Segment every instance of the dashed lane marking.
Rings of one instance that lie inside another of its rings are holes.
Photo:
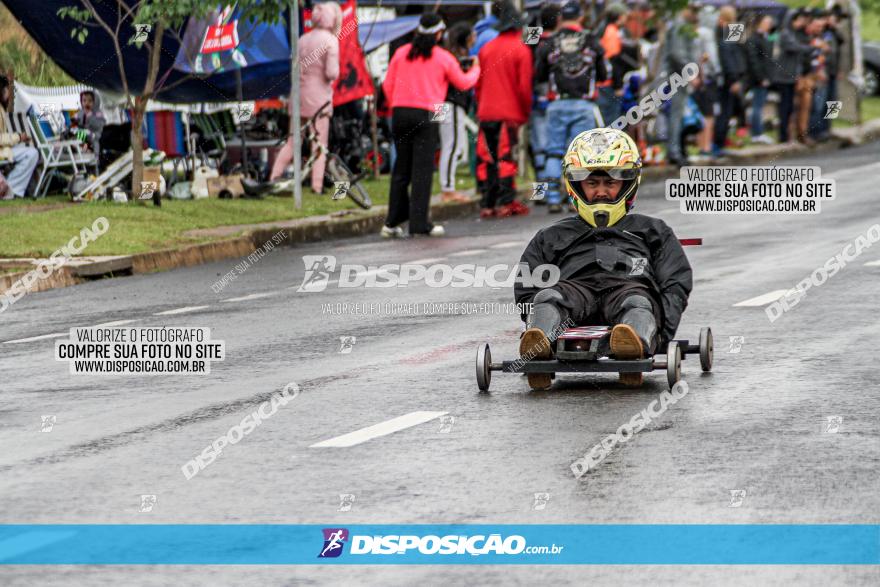
[[[416,411],[346,434],[311,445],[311,448],[323,448],[330,447],[337,448],[350,447],[418,425],[440,417],[449,412],[423,411]]]
[[[174,315],[192,312],[211,307],[208,305],[198,306],[184,307],[166,311],[161,312],[153,314],[155,316]]]
[[[734,307],[755,307],[764,306],[780,299],[790,290],[775,290],[768,293],[734,304]]]
[[[4,342],[4,344],[8,344],[21,343],[54,338],[58,338],[68,336],[69,332],[63,333],[55,333],[49,334],[26,338],[7,341]]]
[[[275,292],[267,292],[263,293],[256,293],[243,296],[225,299],[221,300],[221,303],[237,302],[244,301],[248,301],[268,297],[275,295]]]

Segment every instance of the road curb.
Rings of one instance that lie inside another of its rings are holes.
[[[387,207],[381,206],[369,211],[353,211],[350,215],[309,221],[299,221],[293,226],[283,226],[284,221],[278,221],[278,225],[264,223],[238,237],[223,239],[206,243],[119,257],[106,261],[74,267],[66,266],[53,271],[47,278],[36,280],[30,291],[41,291],[74,285],[90,279],[123,275],[149,273],[225,260],[245,257],[268,242],[280,231],[286,237],[278,244],[288,246],[334,239],[355,237],[378,233],[384,221]],[[740,154],[735,153],[714,165],[725,166],[746,164],[835,150],[880,136],[880,119],[857,130],[854,136],[835,137],[810,149],[801,145],[776,145],[752,148],[752,152]],[[479,209],[479,202],[474,200],[469,202],[438,203],[431,206],[432,220],[439,221],[476,215]],[[651,167],[643,169],[643,180],[654,181],[679,177],[679,170],[673,167]],[[0,293],[5,292],[30,271],[0,275]],[[522,190],[527,195],[532,190]]]

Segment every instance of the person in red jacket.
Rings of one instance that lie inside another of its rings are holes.
[[[477,148],[478,165],[477,177],[482,193],[480,218],[528,214],[528,207],[516,200],[515,177],[517,168],[513,153],[519,127],[528,121],[532,106],[532,52],[522,39],[522,17],[510,0],[505,0],[500,7],[497,27],[499,35],[480,49],[478,56],[483,71],[476,85],[475,94],[478,105],[477,114],[480,121],[480,135]]]

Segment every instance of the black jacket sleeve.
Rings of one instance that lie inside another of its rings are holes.
[[[609,76],[607,69],[604,50],[597,39],[593,38],[593,49],[596,55],[596,81],[599,82],[607,80]]]
[[[520,265],[526,265],[532,273],[539,265],[552,263],[552,260],[545,257],[544,246],[543,231],[539,231],[532,239],[521,256]],[[525,287],[518,279],[514,285],[514,295],[516,304],[525,304],[530,303],[532,299],[541,289],[537,287]],[[523,321],[527,320],[524,312],[521,316]]]
[[[657,283],[660,289],[660,294],[664,318],[660,333],[662,338],[667,341],[672,340],[679,324],[693,286],[692,270],[682,247],[673,231],[664,222],[661,232],[661,248],[654,253],[652,265]]]
[[[552,43],[550,39],[547,39],[540,43],[535,53],[534,80],[536,84],[545,83],[549,81],[549,70],[548,57],[552,47]]]

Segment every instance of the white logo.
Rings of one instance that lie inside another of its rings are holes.
[[[826,119],[837,119],[842,108],[842,101],[827,101],[826,104],[827,111],[824,117]]]
[[[350,189],[350,182],[342,181],[334,182],[334,186],[335,190],[332,199],[337,200],[344,199],[347,195]]]
[[[544,200],[549,186],[549,182],[533,182],[533,191],[530,200]]]
[[[339,494],[340,505],[337,511],[344,512],[351,511],[353,504],[357,497],[353,494]]]
[[[134,24],[135,32],[132,37],[131,42],[136,43],[142,43],[146,41],[151,31],[151,24]]]
[[[325,290],[331,274],[335,270],[336,264],[336,260],[335,256],[329,255],[307,255],[302,257],[306,268],[302,284],[297,290],[299,292],[319,292]]]
[[[742,504],[747,493],[745,489],[733,489],[729,490],[730,496],[730,502],[727,507],[736,508],[741,507]]]
[[[729,353],[733,353],[736,354],[741,352],[742,346],[744,342],[744,336],[729,336]]]
[[[356,336],[340,336],[340,347],[339,354],[349,354],[353,351],[353,347],[356,343]]]
[[[824,432],[827,433],[835,434],[839,432],[843,420],[843,416],[828,416],[825,423]]]
[[[550,497],[550,493],[544,492],[540,492],[538,493],[534,493],[534,497],[533,510],[544,510],[548,504]]]
[[[158,188],[157,182],[147,181],[141,181],[141,192],[139,198],[141,200],[151,199]]]
[[[647,258],[634,257],[636,258],[631,258],[632,262],[632,268],[629,274],[634,276],[638,276],[643,275],[645,269],[647,265]]]
[[[439,103],[433,105],[432,122],[444,122],[451,110],[449,103]]]
[[[153,511],[153,507],[157,504],[157,496],[151,494],[149,495],[141,495],[141,503],[139,511],[143,513],[148,513]]]
[[[41,432],[51,432],[57,420],[56,415],[41,415]]]
[[[559,267],[549,264],[542,264],[532,269],[525,263],[514,265],[498,264],[487,267],[475,264],[461,264],[453,266],[445,264],[422,265],[418,264],[386,264],[379,266],[341,264],[337,288],[385,288],[404,287],[413,282],[423,282],[429,287],[478,287],[509,288],[518,283],[525,287],[545,288],[557,284],[561,274]],[[304,255],[303,260],[306,269],[303,281],[297,289],[298,292],[321,292],[325,290],[336,267],[336,257],[331,255]]]
[[[38,106],[37,116],[38,120],[48,122],[54,119],[60,112],[60,105],[55,103],[39,103]]]
[[[647,95],[642,98],[639,103],[631,107],[622,115],[616,119],[608,126],[615,129],[622,130],[626,125],[634,126],[647,116],[660,109],[663,103],[672,98],[680,88],[685,86],[698,77],[700,69],[698,64],[693,62],[686,64],[680,73],[672,73]]]
[[[450,415],[445,415],[440,417],[440,426],[439,433],[450,433],[453,428],[455,420],[454,416]]]
[[[26,294],[34,285],[38,279],[46,279],[56,270],[68,263],[73,255],[80,255],[86,246],[107,232],[110,226],[108,219],[102,216],[95,220],[90,228],[86,227],[82,228],[79,234],[70,239],[68,243],[51,254],[47,260],[40,261],[35,268],[13,284],[5,293],[0,294],[0,313],[4,312],[14,303]],[[77,247],[77,238],[79,238],[80,243]]]
[[[234,121],[238,124],[251,120],[254,112],[255,105],[251,102],[244,103],[238,103],[232,112]]]
[[[530,45],[534,45],[538,43],[543,32],[543,27],[526,27],[523,31],[523,43]]]
[[[725,42],[738,42],[742,39],[745,28],[743,23],[731,23],[726,25],[726,33]]]
[[[281,393],[273,393],[270,399],[260,404],[258,408],[244,416],[239,423],[234,425],[221,436],[217,438],[197,455],[180,468],[188,481],[217,459],[225,447],[236,444],[249,434],[264,421],[272,417],[280,407],[286,406],[288,402],[297,397],[300,391],[299,386],[294,382],[289,382]]]

